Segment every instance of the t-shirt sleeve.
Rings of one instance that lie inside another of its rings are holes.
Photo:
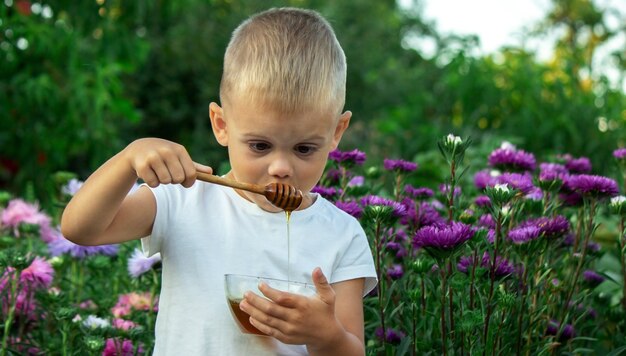
[[[161,252],[161,248],[163,243],[163,238],[166,234],[165,229],[167,225],[167,217],[169,208],[167,202],[167,190],[161,185],[155,188],[148,187],[155,196],[156,204],[156,214],[152,230],[150,235],[141,238],[141,244],[144,254],[148,257]]]
[[[354,224],[352,238],[339,263],[338,268],[334,271],[331,283],[334,283],[346,280],[358,278],[365,278],[364,291],[364,296],[368,294],[377,284],[377,277],[372,254],[366,235],[359,223],[355,219]]]

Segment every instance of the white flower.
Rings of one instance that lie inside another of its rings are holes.
[[[101,328],[105,328],[110,326],[110,322],[106,319],[100,318],[94,315],[90,315],[83,321],[83,325],[88,328],[92,329]]]
[[[498,192],[509,193],[510,191],[508,185],[508,184],[504,183],[506,184],[497,184],[494,186],[494,190]]]
[[[511,143],[507,141],[503,141],[500,147],[502,149],[507,150],[511,150],[515,151],[516,150],[516,146]]]
[[[510,215],[511,211],[511,210],[510,206],[506,205],[507,206],[503,206],[501,210],[503,216],[505,216],[505,217]]]
[[[446,138],[446,144],[451,145],[457,146],[461,144],[462,144],[462,139],[458,136],[456,136],[452,134],[448,134]]]
[[[71,195],[71,196],[75,195],[82,186],[84,182],[74,178],[70,180],[69,180],[67,184],[66,185],[62,187],[62,191],[64,194]]]
[[[501,175],[501,172],[498,170],[491,170],[489,173],[490,176],[493,177],[497,177]]]
[[[610,206],[614,207],[618,207],[625,203],[626,203],[626,196],[619,195],[621,196],[616,196],[610,199]]]

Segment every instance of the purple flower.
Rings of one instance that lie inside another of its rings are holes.
[[[476,205],[482,208],[488,208],[492,206],[491,201],[489,197],[485,195],[480,195],[474,201]]]
[[[566,235],[569,231],[569,222],[564,216],[558,215],[552,218],[546,217],[537,218],[533,222],[540,230],[543,235],[548,238],[557,238]]]
[[[358,165],[362,165],[366,159],[366,154],[363,152],[356,149],[349,151],[340,151],[336,149],[329,153],[329,159],[338,163],[353,164]]]
[[[427,199],[433,196],[435,194],[434,193],[431,189],[423,187],[421,188],[416,188],[410,185],[406,185],[403,190],[411,197],[415,199],[419,199],[422,200]]]
[[[365,207],[370,206],[385,206],[393,208],[393,215],[396,217],[403,217],[406,213],[406,207],[402,204],[395,201],[378,196],[374,195],[368,195],[360,199],[360,203]]]
[[[393,265],[387,269],[387,274],[392,280],[396,280],[401,278],[402,277],[404,273],[402,265],[396,264]]]
[[[343,174],[340,170],[336,169],[328,169],[325,174],[326,178],[331,184],[335,184],[340,183],[343,176]],[[350,172],[345,172],[348,173]]]
[[[507,184],[510,188],[518,190],[525,194],[529,193],[535,188],[532,181],[532,176],[530,173],[526,172],[522,174],[518,173],[511,173],[505,172],[496,178],[495,180],[497,184]]]
[[[439,186],[439,190],[441,194],[447,195],[450,191],[450,185],[448,184],[442,184]],[[453,193],[455,197],[460,195],[461,193],[461,188],[457,186],[454,189],[454,193]]]
[[[404,225],[416,227],[427,226],[436,224],[445,223],[445,219],[440,214],[433,206],[431,203],[425,202],[415,202],[408,198],[402,201],[406,209],[406,214],[400,219],[400,223]]]
[[[504,170],[508,169],[518,171],[531,171],[535,169],[536,163],[534,155],[521,150],[517,150],[514,148],[498,148],[489,155],[488,162],[490,166],[499,168]]]
[[[492,244],[495,242],[495,229],[488,229],[487,234],[487,241]]]
[[[391,228],[387,232],[384,238],[385,245],[385,249],[395,253],[395,258],[401,258],[407,256],[407,251],[405,245],[408,239],[405,231],[401,229],[396,229]]]
[[[323,197],[327,199],[333,200],[333,199],[341,194],[342,190],[334,187],[326,187],[318,185],[311,189],[311,192],[320,194]]]
[[[118,245],[83,246],[75,244],[64,238],[59,238],[53,241],[48,244],[48,249],[52,257],[53,256],[58,256],[62,254],[68,254],[76,258],[83,259],[89,256],[103,254],[101,255],[113,256],[117,255],[118,249]]]
[[[571,173],[586,173],[591,172],[592,167],[589,159],[585,157],[581,157],[576,159],[571,158],[566,161],[565,165],[566,169]]]
[[[421,227],[415,234],[413,242],[416,247],[432,248],[440,250],[452,250],[460,246],[474,236],[475,232],[470,226],[459,222],[451,222],[453,223]]]
[[[384,168],[389,171],[407,172],[411,172],[417,169],[418,166],[417,163],[412,162],[403,160],[384,159]]]
[[[617,195],[619,191],[618,186],[615,180],[602,176],[581,174],[579,175],[571,175],[567,181],[567,184],[570,189],[580,194],[591,196],[598,198],[611,197]]]
[[[540,188],[536,187],[532,187],[528,193],[523,197],[526,199],[536,201],[541,201],[543,198],[544,197],[543,192]]]
[[[462,256],[457,264],[457,269],[461,272],[466,273],[470,273],[468,272],[473,264],[472,261],[472,257],[468,256]]]
[[[500,256],[496,256],[495,274],[496,278],[502,278],[507,276],[511,274],[515,271],[515,266],[507,260]],[[462,256],[457,266],[458,270],[464,273],[469,273],[470,269],[473,265],[472,257]],[[491,269],[491,259],[489,254],[485,252],[480,260],[480,267],[488,269]]]
[[[362,176],[355,176],[348,182],[347,186],[350,187],[364,186],[363,185],[366,179]]]
[[[155,254],[147,258],[144,253],[139,249],[135,249],[132,254],[128,261],[128,272],[130,276],[136,278],[148,271],[156,264],[161,261],[161,257],[160,253]]]
[[[626,148],[620,148],[613,151],[613,156],[618,160],[625,160],[626,158]]]
[[[484,214],[480,216],[478,221],[477,224],[479,227],[485,227],[487,228],[494,229],[496,224],[491,214]]]
[[[554,173],[558,176],[565,175],[567,175],[569,172],[565,166],[561,164],[557,163],[553,163],[545,162],[540,164],[540,173],[546,172],[545,173],[551,172]]]
[[[496,183],[496,179],[501,173],[497,171],[481,170],[474,175],[474,184],[478,190],[483,190],[490,186],[494,186]]]
[[[585,282],[593,288],[604,282],[605,278],[603,276],[592,270],[585,270],[583,273],[583,278]]]
[[[405,334],[401,331],[392,329],[392,328],[387,327],[384,333],[383,334],[383,329],[379,327],[375,331],[375,335],[379,340],[383,340],[388,343],[393,344],[399,344],[401,341],[405,336]]]
[[[541,231],[538,227],[533,225],[523,226],[514,228],[510,230],[508,236],[511,241],[516,244],[522,244],[534,240],[540,236]]]
[[[506,259],[501,256],[496,256],[495,265],[495,277],[500,278],[505,277],[511,274],[515,271],[515,266],[510,262]],[[486,268],[491,269],[491,258],[489,254],[485,252],[482,257],[481,266]]]
[[[552,218],[548,217],[541,217],[528,220],[523,222],[518,225],[519,228],[526,227],[535,227],[539,230],[539,235],[551,239],[557,238],[566,235],[569,231],[569,221],[564,217],[559,215]]]
[[[574,327],[570,324],[566,324],[563,329],[558,339],[562,342],[568,340],[572,338],[576,335]],[[550,320],[547,327],[546,334],[551,335],[557,336],[559,332],[560,326],[559,322],[555,320]]]
[[[362,207],[356,202],[354,201],[338,201],[334,203],[337,207],[350,215],[358,219],[361,218],[363,211]]]

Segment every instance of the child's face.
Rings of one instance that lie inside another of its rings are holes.
[[[271,109],[254,107],[241,100],[230,100],[223,108],[214,103],[210,104],[210,113],[214,134],[221,145],[228,147],[231,170],[228,175],[235,180],[264,186],[273,182],[280,182],[292,185],[303,192],[304,196],[301,208],[307,208],[312,202],[308,193],[317,183],[323,173],[329,152],[337,147],[343,133],[348,126],[351,115],[348,111],[338,117],[334,114],[318,112],[307,112],[299,114],[287,115]],[[262,196],[256,194],[238,191],[247,199],[252,201],[266,211],[280,211]]]

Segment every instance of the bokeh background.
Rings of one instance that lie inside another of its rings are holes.
[[[194,159],[218,168],[223,167],[227,152],[215,143],[208,118],[208,103],[217,100],[224,51],[232,30],[249,15],[272,6],[295,6],[316,9],[330,20],[346,53],[349,62],[347,107],[355,116],[340,148],[365,150],[371,163],[392,157],[418,161],[424,167],[437,158],[436,141],[449,133],[473,139],[472,156],[483,161],[491,150],[505,140],[535,154],[540,159],[559,153],[590,157],[596,174],[611,174],[611,151],[626,144],[626,100],[625,93],[626,45],[614,47],[615,39],[626,35],[626,13],[604,0],[546,0],[543,18],[524,27],[518,45],[510,45],[488,53],[480,52],[480,37],[438,31],[437,22],[425,15],[423,0],[363,0],[341,1],[320,0],[266,1],[218,0],[133,0],[44,1],[2,0],[0,7],[0,188],[25,196],[37,196],[44,204],[55,188],[53,175],[60,171],[73,172],[83,180],[104,161],[138,137],[155,136],[173,140],[186,146]],[[537,48],[527,44],[550,37],[550,46],[539,55]],[[608,65],[613,69],[611,78],[602,69]],[[603,51],[604,61],[598,61],[597,53]],[[500,31],[495,21],[492,31]]]

